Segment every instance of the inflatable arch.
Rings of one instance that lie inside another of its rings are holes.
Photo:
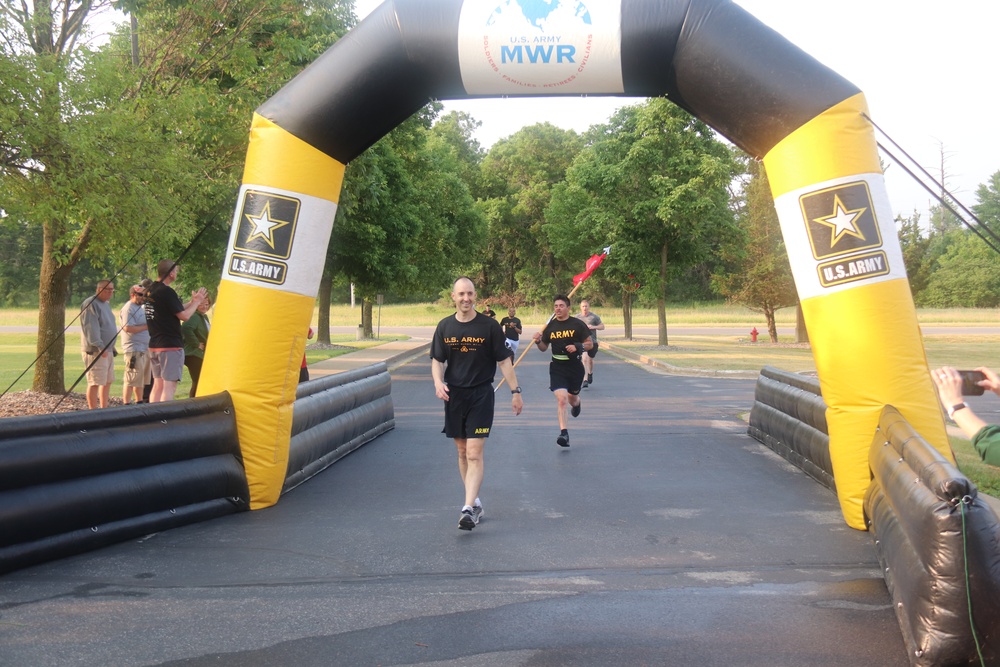
[[[289,434],[298,373],[346,164],[430,100],[496,96],[587,95],[666,96],[766,164],[813,348],[828,416],[834,473],[843,515],[850,526],[864,530],[862,502],[870,477],[866,454],[884,404],[894,405],[917,431],[951,458],[936,395],[930,381],[915,313],[863,94],[854,86],[728,0],[388,0],[256,111],[218,299],[212,337],[198,391],[202,396],[228,389],[233,398],[253,509],[276,503],[286,474]]]

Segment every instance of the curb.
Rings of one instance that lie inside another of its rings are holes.
[[[666,373],[682,376],[709,377],[737,379],[756,379],[759,375],[759,371],[694,369],[674,366],[663,361],[622,348],[610,343],[602,341],[600,345],[602,349],[624,360],[641,365],[649,366]]]

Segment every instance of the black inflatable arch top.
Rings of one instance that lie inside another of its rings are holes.
[[[856,86],[809,56],[730,0],[621,0],[621,59],[624,89],[620,96],[664,96],[704,121],[753,156],[762,157],[781,139],[826,109],[861,91]],[[388,0],[257,110],[258,114],[345,165],[431,100],[479,97],[465,93],[459,68],[458,33],[462,0]]]

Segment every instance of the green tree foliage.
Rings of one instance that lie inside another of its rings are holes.
[[[148,0],[124,3],[140,26],[137,59],[124,31],[99,49],[83,46],[92,13],[109,5],[106,1],[59,0],[27,4],[3,3],[0,8],[0,146],[0,194],[5,218],[41,230],[42,244],[39,278],[39,352],[46,352],[36,368],[33,389],[54,393],[64,391],[62,341],[71,272],[85,259],[110,276],[121,266],[145,266],[162,256],[177,258],[202,226],[215,224],[216,252],[204,252],[203,262],[216,257],[216,280],[228,215],[219,213],[226,198],[232,202],[240,174],[251,110],[336,37],[352,14],[340,4],[299,2],[291,0],[229,1]],[[127,284],[140,276],[125,276]]]
[[[921,295],[920,304],[932,307],[970,307],[993,308],[1000,306],[1000,254],[993,248],[1000,247],[1000,241],[988,234],[987,230],[1000,235],[1000,172],[996,172],[986,184],[982,184],[977,190],[978,205],[973,206],[973,211],[987,229],[980,232],[989,240],[990,244],[971,231],[953,230],[944,235],[948,240],[947,247],[937,261],[937,265]]]
[[[482,164],[485,200],[480,204],[488,224],[487,242],[478,274],[474,276],[482,296],[489,296],[493,292],[520,293],[530,300],[549,300],[554,292],[564,290],[567,265],[559,262],[542,230],[554,187],[564,179],[567,169],[582,147],[581,137],[573,130],[562,130],[547,122],[526,127],[492,147]]]
[[[927,287],[935,262],[931,254],[931,239],[921,231],[919,214],[915,211],[910,217],[897,216],[896,221],[901,249],[912,293],[916,301]]]
[[[733,240],[736,229],[728,203],[727,187],[734,174],[735,166],[729,149],[715,137],[711,129],[665,99],[652,99],[643,104],[619,110],[606,125],[595,127],[585,135],[588,144],[567,172],[566,184],[554,194],[546,232],[554,247],[573,255],[590,248],[612,245],[614,251],[602,267],[609,279],[621,284],[637,281],[651,287],[659,309],[659,344],[668,345],[666,318],[667,288],[673,277],[717,252]]]
[[[468,253],[479,245],[484,224],[472,199],[466,179],[473,171],[466,160],[476,151],[459,139],[449,125],[440,134],[431,131],[431,124],[439,106],[426,108],[395,129],[349,165],[328,255],[327,282],[342,274],[355,285],[355,290],[365,301],[362,323],[366,337],[372,334],[370,305],[377,294],[391,292],[401,296],[437,294],[443,284],[450,283],[455,267],[469,263]]]
[[[715,275],[715,283],[720,293],[730,299],[764,315],[766,320],[769,337],[772,343],[778,343],[775,315],[777,310],[796,304],[798,300],[790,265],[771,191],[763,163],[749,160],[748,166],[750,178],[745,187],[737,220],[746,241],[731,247],[733,258],[729,271]]]

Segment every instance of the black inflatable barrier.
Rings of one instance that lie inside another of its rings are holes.
[[[761,370],[755,389],[755,398],[749,418],[748,434],[774,451],[831,490],[836,491],[829,449],[829,438],[825,412],[826,406],[821,395],[819,380],[767,366]]]
[[[286,493],[328,467],[339,459],[394,427],[394,411],[391,395],[391,380],[385,362],[309,381],[300,385],[297,391],[289,450],[289,461],[282,493]]]
[[[880,422],[868,454],[873,480],[864,498],[865,519],[881,563],[912,666],[1000,665],[1000,522],[990,506],[978,498],[977,488],[921,436],[917,434],[896,409],[886,405],[880,416]]]
[[[153,532],[248,509],[248,489],[240,454],[232,403],[227,392],[215,396],[156,404],[5,419],[0,437],[0,573],[83,552]]]

